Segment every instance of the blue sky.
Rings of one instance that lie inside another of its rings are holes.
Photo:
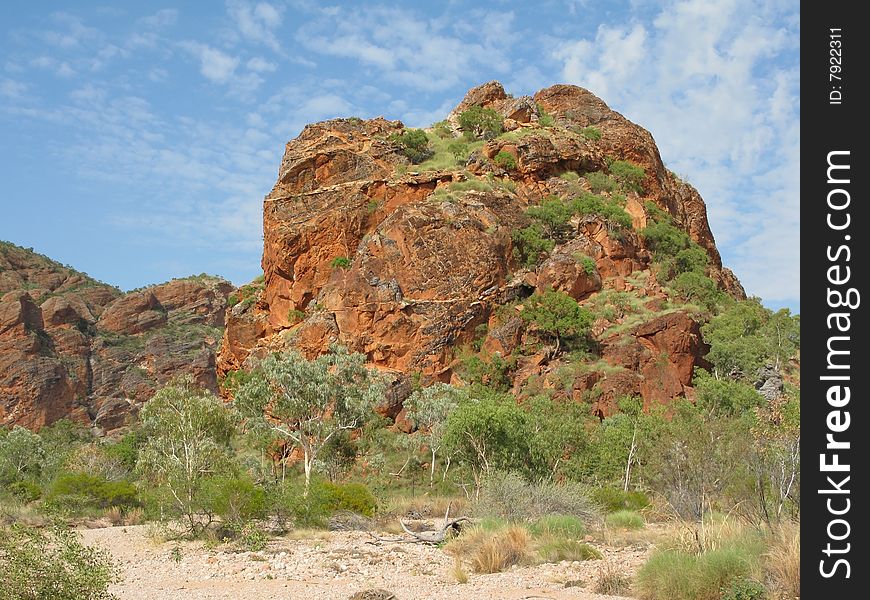
[[[694,183],[706,200],[710,222],[725,264],[732,267],[750,294],[761,296],[769,306],[799,309],[799,3],[793,0],[568,1],[329,4],[288,0],[175,3],[131,2],[1,3],[0,16],[0,179],[3,183],[0,237],[37,250],[125,290],[199,272],[219,274],[240,285],[258,275],[262,247],[261,202],[273,185],[285,143],[310,122],[340,116],[400,118],[409,126],[424,126],[443,118],[469,87],[496,78],[514,95],[528,94],[559,81],[588,87],[613,108],[653,132],[667,167]]]

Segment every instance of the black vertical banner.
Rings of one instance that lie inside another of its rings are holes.
[[[870,379],[870,340],[867,336],[866,314],[870,307],[870,293],[866,285],[870,263],[867,240],[870,235],[870,218],[867,213],[868,147],[867,125],[869,106],[865,80],[870,66],[868,23],[858,15],[865,6],[854,2],[803,3],[801,19],[801,318],[802,332],[801,355],[802,478],[801,503],[801,584],[804,598],[852,599],[869,597],[870,583],[868,514],[870,507],[870,418],[868,386]]]

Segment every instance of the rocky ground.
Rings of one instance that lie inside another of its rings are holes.
[[[595,543],[605,556],[604,560],[515,567],[506,572],[494,574],[469,574],[467,583],[459,584],[453,574],[454,559],[441,549],[417,544],[377,541],[365,532],[299,532],[271,540],[264,551],[249,552],[222,545],[211,547],[201,542],[163,541],[153,535],[149,525],[87,529],[81,532],[86,543],[107,549],[121,566],[122,580],[110,590],[123,600],[165,599],[169,598],[254,600],[277,598],[346,600],[363,591],[379,588],[392,592],[397,600],[450,599],[561,599],[592,600],[618,597],[601,595],[591,592],[604,567],[630,575],[642,564],[649,552],[649,544],[642,542],[612,545]],[[388,596],[365,595],[358,598],[386,600]]]

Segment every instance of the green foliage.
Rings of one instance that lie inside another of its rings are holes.
[[[578,253],[574,255],[575,259],[580,263],[584,270],[587,275],[591,276],[597,271],[597,267],[595,261],[590,257],[586,255]]]
[[[671,287],[678,297],[687,302],[695,303],[711,311],[713,311],[722,301],[724,297],[724,293],[719,290],[715,282],[707,276],[697,272],[687,272],[678,274],[671,283]]]
[[[688,234],[679,229],[669,222],[660,221],[648,224],[640,233],[649,248],[658,256],[668,256],[675,257],[680,251],[691,247],[692,242]]]
[[[507,392],[511,385],[510,373],[516,369],[516,357],[503,358],[500,354],[487,355],[475,354],[469,354],[462,357],[461,362],[461,374],[469,383],[482,385],[499,392]]]
[[[638,513],[632,510],[626,510],[618,510],[609,514],[605,518],[605,523],[610,527],[626,529],[640,529],[644,527],[645,522],[642,516]]]
[[[108,592],[109,585],[119,580],[118,569],[107,552],[83,545],[77,534],[68,530],[57,528],[45,530],[20,526],[7,527],[0,525],[0,600],[110,600],[116,597]]]
[[[587,193],[582,195],[571,203],[571,209],[573,213],[584,215],[596,215],[601,217],[608,221],[608,223],[619,228],[628,229],[632,228],[632,218],[618,203],[612,200],[608,201],[596,195]]]
[[[87,473],[65,473],[56,478],[52,483],[46,496],[46,501],[53,509],[73,514],[95,509],[102,509],[114,506],[121,508],[129,508],[138,505],[137,491],[134,485],[127,481],[109,481],[100,476]]]
[[[302,450],[307,492],[313,467],[320,453],[334,436],[345,430],[355,429],[361,425],[383,393],[383,386],[378,376],[365,367],[366,357],[361,354],[350,354],[344,348],[333,345],[328,353],[309,361],[295,350],[271,355],[260,363],[250,380],[237,390],[233,404],[248,418],[248,426],[276,437]],[[268,412],[271,418],[267,421],[264,416]]]
[[[250,520],[265,518],[266,508],[266,494],[264,489],[256,484],[248,477],[237,477],[226,475],[207,479],[204,484],[202,494],[202,503],[212,513],[220,517],[224,525],[241,531]]]
[[[287,514],[296,527],[324,527],[330,515],[339,511],[347,511],[366,516],[373,516],[377,508],[377,500],[365,485],[358,483],[336,484],[315,479],[311,482],[307,495],[303,486],[292,485],[288,483],[280,484],[271,494],[272,511],[280,516]]]
[[[185,518],[190,533],[195,534],[203,530],[211,519],[211,513],[204,501],[205,486],[209,479],[229,472],[231,464],[230,442],[235,432],[236,418],[225,407],[222,401],[206,391],[199,389],[191,377],[175,380],[159,391],[145,405],[140,413],[143,434],[147,440],[140,451],[137,468],[144,477],[155,486],[168,514]],[[201,516],[207,519],[204,525]]]
[[[504,151],[499,151],[493,159],[496,165],[508,171],[512,171],[516,169],[517,165],[516,157],[511,153]]]
[[[643,491],[624,491],[618,488],[605,486],[594,489],[591,494],[592,499],[601,506],[609,513],[626,510],[631,511],[639,511],[649,505],[649,498]]]
[[[725,547],[720,549],[707,551],[699,556],[677,550],[660,550],[653,552],[649,560],[640,569],[637,576],[637,588],[640,600],[720,600],[723,588],[727,589],[735,579],[749,577],[753,568],[753,564],[757,559],[742,549],[735,547]]]
[[[448,145],[447,150],[453,155],[457,162],[461,162],[467,159],[470,149],[469,143],[457,140],[452,142]]]
[[[762,365],[769,361],[777,369],[781,369],[800,347],[800,317],[791,315],[787,308],[774,312],[764,307],[756,297],[743,301],[732,303],[702,327],[702,333],[706,342],[712,347],[707,357],[719,374],[740,373],[751,380]]]
[[[490,108],[484,108],[478,105],[474,105],[467,110],[460,113],[458,119],[459,127],[468,138],[474,139],[478,138],[491,139],[499,135],[502,131],[502,127],[503,123],[502,118],[496,111]]]
[[[340,256],[335,258],[330,262],[330,266],[335,269],[335,268],[346,269],[350,268],[351,264],[351,261],[348,257]]]
[[[452,411],[463,399],[464,393],[456,387],[442,383],[437,383],[416,391],[404,402],[404,406],[408,412],[408,416],[419,430],[415,438],[427,447],[431,455],[430,474],[430,487],[434,482],[434,477],[436,457],[442,446],[448,416]]]
[[[391,134],[388,139],[392,143],[399,147],[400,151],[414,164],[421,163],[432,155],[431,149],[429,147],[429,140],[425,132],[420,129],[405,129],[401,132]]]
[[[522,319],[535,325],[540,333],[548,337],[555,339],[558,353],[563,340],[575,341],[586,336],[595,316],[589,311],[581,306],[572,298],[564,292],[553,290],[548,290],[542,293],[537,293],[527,299],[520,314]]]
[[[0,429],[0,483],[7,484],[28,479],[36,479],[40,476],[45,458],[45,449],[43,441],[40,436],[23,427],[15,426],[10,430]]]
[[[643,192],[642,184],[645,177],[645,171],[640,167],[629,162],[620,160],[617,160],[610,163],[609,168],[610,176],[618,183],[619,187],[625,191],[633,191],[639,193]]]
[[[492,470],[519,469],[533,472],[537,469],[533,460],[528,417],[527,413],[517,406],[512,396],[505,394],[499,394],[479,387],[469,393],[469,398],[456,407],[449,416],[444,434],[444,445],[454,458],[467,465],[472,471],[478,491],[483,480]]]
[[[103,451],[107,457],[117,460],[128,472],[132,472],[135,468],[138,459],[139,451],[145,441],[139,430],[133,430],[126,433],[116,442],[107,444],[103,446]]]
[[[556,196],[549,196],[544,198],[540,205],[529,207],[526,211],[527,216],[540,225],[548,238],[563,238],[568,232],[568,223],[573,214],[572,207],[564,203],[561,199]]]
[[[575,171],[565,171],[559,175],[559,178],[571,183],[575,183],[579,181],[580,177]]]
[[[555,118],[544,110],[544,109],[538,106],[538,125],[542,127],[551,127],[555,125]]]
[[[587,139],[593,141],[597,141],[601,139],[601,133],[599,129],[593,126],[588,126],[590,127],[585,127],[578,130],[578,133]]]
[[[585,488],[574,482],[558,483],[542,480],[531,482],[516,473],[500,471],[494,471],[487,476],[483,483],[481,493],[474,506],[474,514],[481,517],[492,517],[515,523],[531,523],[533,528],[539,525],[545,529],[549,525],[574,530],[578,529],[577,520],[585,524],[599,519],[599,509],[589,497]]]
[[[745,577],[738,577],[731,580],[721,591],[721,600],[765,600],[767,597],[767,592],[763,584],[756,580]]]
[[[565,538],[582,539],[586,532],[586,525],[582,519],[573,515],[549,514],[541,517],[531,523],[529,527],[530,532],[535,536],[556,536]]]
[[[746,414],[761,404],[762,398],[754,387],[744,382],[730,379],[717,379],[704,370],[697,370],[693,382],[696,393],[696,405],[702,410],[711,414],[726,416],[737,416]]]
[[[435,135],[443,139],[452,138],[453,134],[449,124],[446,120],[442,120],[433,124],[432,128]]]
[[[377,500],[369,489],[363,483],[347,483],[341,484],[322,482],[322,486],[326,500],[326,505],[331,512],[348,511],[368,517],[373,516],[377,508]]]
[[[537,223],[513,232],[512,239],[514,246],[513,252],[516,259],[527,268],[533,268],[540,262],[541,257],[552,251],[555,246],[555,242],[546,236],[543,226]]]
[[[588,183],[593,194],[599,194],[602,192],[613,192],[617,187],[617,183],[610,177],[604,173],[597,171],[593,172],[589,172],[584,176]]]
[[[36,483],[30,480],[19,480],[5,485],[5,492],[20,502],[26,504],[34,501],[38,499],[42,496],[42,488]]]
[[[603,556],[600,551],[588,544],[575,539],[568,539],[556,536],[557,537],[545,537],[538,545],[537,550],[538,554],[544,562],[552,563],[564,561],[572,561],[601,560]]]

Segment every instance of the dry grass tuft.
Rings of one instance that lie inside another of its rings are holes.
[[[479,573],[495,573],[503,571],[511,566],[527,562],[531,556],[531,536],[525,528],[518,526],[510,526],[497,530],[488,530],[480,528],[471,529],[448,543],[444,550],[459,560],[467,559],[471,565],[473,571]]]
[[[607,595],[625,595],[630,592],[631,584],[631,577],[615,568],[612,563],[605,560],[598,570],[598,578],[595,584],[594,591],[595,593]]]
[[[765,569],[772,584],[772,592],[778,594],[780,598],[791,600],[800,598],[800,532],[799,525],[794,523],[788,523],[780,526],[773,536],[768,550],[765,554]]]

